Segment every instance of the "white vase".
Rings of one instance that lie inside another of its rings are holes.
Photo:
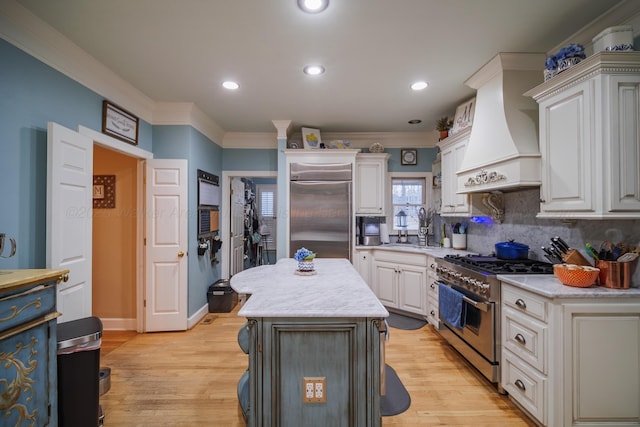
[[[302,261],[298,262],[298,271],[304,272],[313,271],[314,269],[314,262],[312,261]]]

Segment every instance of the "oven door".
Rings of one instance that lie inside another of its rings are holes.
[[[497,357],[496,342],[496,312],[495,303],[481,300],[465,289],[439,281],[438,283],[451,287],[464,295],[463,300],[462,315],[464,318],[464,327],[460,329],[452,325],[440,316],[441,328],[446,328],[463,340],[492,364],[498,362]]]

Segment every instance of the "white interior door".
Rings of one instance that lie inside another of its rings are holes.
[[[150,159],[146,163],[145,196],[146,203],[145,246],[145,332],[180,330],[187,330],[188,302],[188,273],[187,250],[188,244],[187,227],[188,219],[187,202],[188,196],[187,173],[187,161],[172,159]]]
[[[47,217],[46,262],[48,268],[63,268],[69,270],[69,281],[58,284],[57,291],[57,310],[63,314],[57,319],[60,323],[91,316],[92,312],[92,229],[93,169],[93,141],[89,138],[51,121],[48,125],[47,166]]]
[[[231,182],[231,258],[230,276],[242,271],[244,267],[244,184],[240,178],[233,178]]]

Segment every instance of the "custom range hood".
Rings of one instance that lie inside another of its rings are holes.
[[[477,90],[475,111],[470,136],[463,160],[457,173],[457,193],[487,192],[519,189],[523,187],[541,186],[541,164],[538,137],[538,104],[531,98],[522,95],[543,81],[543,69],[546,56],[542,54],[522,53],[500,53],[464,82],[468,86]]]

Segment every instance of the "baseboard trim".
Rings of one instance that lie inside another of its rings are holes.
[[[188,318],[187,329],[190,329],[198,324],[208,313],[208,303],[207,303],[197,311],[190,317]]]
[[[103,330],[122,331],[137,330],[137,322],[135,318],[104,318],[100,317],[103,326]]]

